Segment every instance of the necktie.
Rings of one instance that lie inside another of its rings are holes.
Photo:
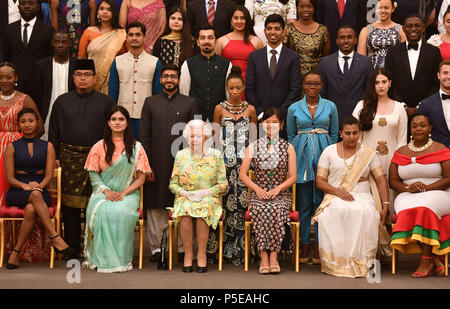
[[[449,95],[442,93],[441,97],[442,99],[443,100],[450,99],[450,95]]]
[[[28,37],[27,28],[29,25],[29,23],[25,23],[24,25],[23,36],[23,44],[26,49],[28,42]]]
[[[343,58],[345,62],[344,65],[343,69],[343,73],[345,76],[348,72],[349,68],[348,63],[348,59],[350,59],[350,57],[348,56],[344,56]]]
[[[209,5],[207,17],[208,19],[208,23],[211,25],[213,25],[214,20],[215,16],[215,5],[214,7],[215,2],[212,0],[208,1],[208,3]]]
[[[340,16],[341,20],[344,12],[345,4],[345,0],[338,0],[338,8]]]
[[[272,54],[270,61],[270,70],[272,79],[274,78],[277,64],[276,56],[277,52],[275,49],[273,49],[270,51]]]
[[[409,43],[408,46],[408,50],[411,49],[418,50],[418,43]]]

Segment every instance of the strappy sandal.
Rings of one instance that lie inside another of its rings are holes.
[[[53,240],[61,236],[58,234],[50,238],[51,242],[52,242],[52,246],[56,253],[57,254],[61,254],[65,257],[69,257],[70,258],[74,250],[69,246],[62,250],[57,249],[53,244]]]
[[[414,278],[424,278],[430,276],[431,276],[433,268],[431,268],[429,272],[426,274],[422,272],[419,272],[417,271],[412,274],[413,279]],[[422,256],[421,255],[421,259],[430,260],[432,259],[432,257]]]
[[[435,268],[436,275],[439,277],[441,277],[445,276],[445,265],[438,267]],[[440,261],[444,264],[444,262],[443,257],[439,257]]]
[[[17,264],[7,263],[6,268],[9,270],[13,270],[18,268],[18,265]],[[12,249],[12,251],[16,252],[20,257],[20,251],[16,250],[17,249]]]
[[[273,274],[279,274],[281,271],[279,264],[278,266],[271,266],[270,269],[270,273]]]

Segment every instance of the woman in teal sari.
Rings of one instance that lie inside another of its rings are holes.
[[[86,213],[85,260],[84,265],[101,273],[125,272],[132,269],[134,234],[134,228],[139,217],[137,210],[139,206],[140,196],[138,189],[145,181],[145,174],[152,172],[143,147],[134,139],[132,131],[129,127],[130,119],[128,111],[119,105],[110,110],[108,125],[105,131],[104,139],[96,143],[91,150],[84,168],[89,171],[93,192],[90,198]]]

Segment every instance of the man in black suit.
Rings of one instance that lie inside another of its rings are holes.
[[[390,97],[398,101],[406,103],[408,117],[410,117],[416,112],[418,104],[425,98],[436,92],[439,88],[439,81],[437,75],[438,70],[441,59],[441,54],[438,48],[427,43],[422,40],[423,33],[425,30],[425,24],[421,17],[417,14],[411,14],[406,18],[403,26],[403,30],[407,38],[407,42],[395,45],[388,50],[385,60],[385,67],[391,72],[392,78],[392,82],[390,92]]]
[[[335,103],[337,107],[340,121],[347,115],[351,115],[357,103],[362,99],[371,75],[373,71],[373,66],[369,57],[358,54],[354,50],[357,43],[356,31],[351,26],[343,26],[338,31],[336,41],[339,51],[323,58],[320,62],[318,68],[318,72],[322,75],[323,87],[321,93],[323,97]]]
[[[232,31],[231,26],[231,19],[233,14],[234,8],[234,4],[229,0],[194,0],[187,3],[187,13],[189,20],[191,28],[192,33],[198,33],[200,26],[206,23],[210,23],[215,29],[217,33],[218,38]],[[208,12],[211,5],[213,6],[213,10],[214,14],[208,18]]]
[[[274,106],[280,109],[286,117],[288,108],[293,103],[300,100],[301,96],[301,72],[300,61],[297,53],[290,49],[283,46],[282,41],[285,30],[285,21],[279,14],[273,14],[266,17],[264,30],[267,41],[267,46],[251,53],[249,57],[246,75],[245,92],[246,100],[255,107],[259,119],[265,109]]]
[[[22,19],[6,26],[4,31],[3,44],[3,55],[5,61],[13,62],[16,66],[19,77],[18,86],[18,90],[31,95],[34,100],[35,75],[36,61],[49,56],[52,54],[51,42],[53,33],[53,28],[43,22],[37,20],[37,15],[40,9],[39,0],[19,0],[19,10]]]
[[[336,52],[338,49],[336,44],[337,32],[340,27],[344,25],[350,25],[356,32],[356,37],[358,37],[361,30],[367,23],[366,14],[367,10],[366,6],[368,1],[364,0],[320,0],[318,3],[317,21],[327,27],[330,35],[331,45],[331,53]]]
[[[1,43],[3,40],[4,31],[7,25],[12,23],[18,20],[20,20],[20,15],[18,6],[19,2],[18,0],[1,0],[0,3],[0,62],[3,62],[3,56]]]
[[[61,30],[54,33],[51,43],[55,55],[38,60],[36,63],[36,84],[35,91],[36,103],[40,114],[44,122],[45,132],[41,139],[47,140],[49,125],[49,120],[53,104],[58,96],[62,94],[75,89],[73,78],[75,58],[70,58],[70,50],[72,46],[72,41],[68,33]]]
[[[450,60],[445,60],[440,63],[438,75],[440,83],[440,90],[436,93],[422,101],[419,106],[417,113],[427,115],[432,127],[431,134],[433,140],[443,144],[449,148],[450,148]]]

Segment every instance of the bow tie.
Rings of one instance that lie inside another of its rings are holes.
[[[418,50],[418,43],[409,43],[408,46],[408,50],[411,49]]]
[[[450,99],[450,95],[449,95],[442,93],[441,96],[442,100],[445,100]]]

